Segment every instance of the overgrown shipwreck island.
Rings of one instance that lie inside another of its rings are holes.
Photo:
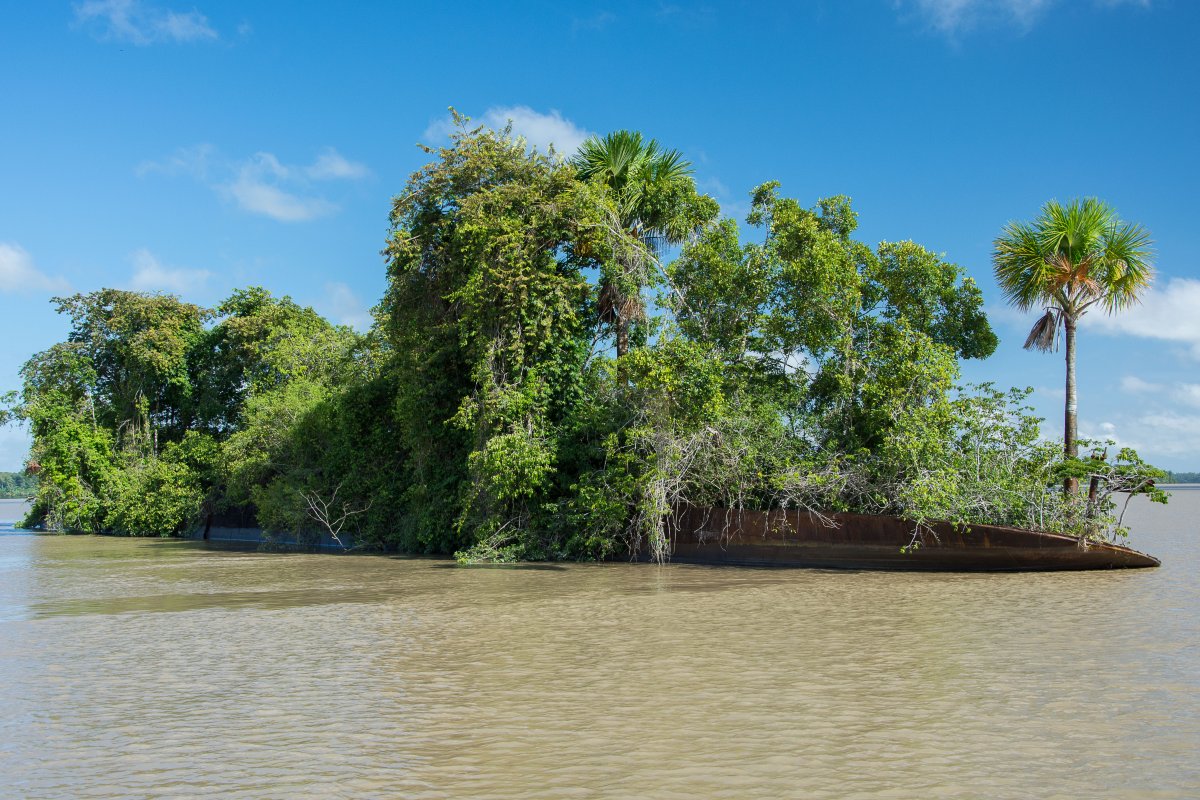
[[[998,347],[977,286],[959,267],[910,240],[867,245],[854,238],[858,216],[845,196],[825,198],[812,207],[782,196],[773,181],[754,188],[745,226],[722,215],[716,200],[699,193],[683,156],[631,131],[591,139],[570,159],[535,152],[508,132],[473,128],[461,116],[459,130],[392,202],[386,286],[370,332],[360,334],[261,288],[240,290],[211,310],[169,296],[108,289],[56,300],[72,324],[67,340],[31,357],[3,415],[29,423],[39,484],[26,524],[54,531],[233,538],[260,530],[269,541],[395,552],[454,554],[462,561],[641,559],[888,569],[1075,569],[1158,565],[1156,560],[1114,544],[1123,536],[1121,498],[1140,493],[1165,502],[1154,481],[1164,475],[1128,449],[1074,438],[1074,324],[1092,306],[1115,312],[1150,281],[1147,236],[1096,201],[1048,205],[1034,224],[1009,226],[997,240],[995,267],[1000,284],[1018,306],[1047,308],[1029,341],[1047,350],[1065,333],[1069,398],[1065,441],[1045,442],[1024,391],[957,385],[960,359],[984,359]]]

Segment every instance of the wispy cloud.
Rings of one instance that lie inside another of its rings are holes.
[[[74,5],[75,22],[101,40],[126,42],[141,46],[165,42],[176,43],[217,40],[219,36],[206,17],[195,9],[184,12],[161,8],[139,0],[87,0]]]
[[[247,212],[286,222],[300,222],[337,213],[339,207],[319,194],[313,183],[340,180],[360,180],[372,174],[364,164],[349,160],[332,148],[325,148],[309,165],[288,165],[271,152],[260,152],[240,161],[222,158],[211,145],[203,144],[194,147],[184,148],[161,160],[143,162],[135,170],[139,176],[158,174],[173,176],[185,175],[200,181]]]
[[[915,16],[936,32],[952,37],[981,27],[1012,26],[1027,30],[1037,23],[1050,8],[1058,4],[1060,0],[893,0],[893,6],[904,16]],[[1095,7],[1110,9],[1122,6],[1151,7],[1151,0],[1091,0]]]
[[[37,268],[31,255],[19,245],[0,242],[0,293],[13,294],[66,292],[70,290],[69,284],[64,278],[48,276]]]
[[[1200,360],[1200,304],[1200,279],[1174,278],[1161,288],[1153,288],[1143,295],[1141,303],[1111,316],[1098,311],[1083,316],[1081,325],[1105,334],[1126,335],[1184,344],[1189,347],[1192,356]]]
[[[371,327],[373,320],[370,311],[356,294],[347,284],[340,282],[332,282],[325,285],[327,301],[331,317],[340,324],[347,325],[361,332],[365,332]]]
[[[572,155],[590,134],[587,130],[577,125],[556,110],[545,113],[538,112],[528,106],[498,106],[487,109],[481,117],[472,121],[497,130],[502,129],[511,121],[513,132],[527,141],[529,145],[547,153],[552,144],[557,154]],[[430,142],[438,142],[449,136],[456,129],[450,116],[432,122],[423,135]]]
[[[1173,404],[1189,406],[1200,408],[1200,384],[1183,382],[1168,384],[1149,382],[1134,376],[1127,375],[1122,378],[1120,385],[1122,391],[1133,394],[1144,395],[1151,395],[1161,399],[1168,398]]]
[[[1132,408],[1123,413],[1118,413],[1114,427],[1087,425],[1086,432],[1095,438],[1114,438],[1119,444],[1135,447],[1153,462],[1157,459],[1186,457],[1193,460],[1192,464],[1183,464],[1182,468],[1189,469],[1194,468],[1194,460],[1200,452],[1200,405],[1200,384],[1184,382],[1151,382],[1129,375],[1122,377],[1120,385],[1123,391],[1138,396]],[[1081,431],[1086,429],[1081,420]]]
[[[159,291],[182,295],[191,295],[203,289],[213,274],[208,270],[165,267],[147,248],[136,250],[132,257],[134,271],[130,283],[131,288],[138,291]]]
[[[238,167],[235,179],[221,187],[244,210],[285,222],[302,222],[337,212],[337,206],[319,196],[304,196],[282,187],[294,180],[295,170],[283,166],[271,153],[259,153]]]
[[[1183,413],[1175,411],[1160,411],[1141,416],[1132,420],[1125,426],[1146,452],[1168,456],[1187,456],[1191,457],[1200,452],[1200,415]]]
[[[669,22],[673,25],[709,25],[715,22],[717,17],[716,10],[712,5],[690,3],[686,4],[668,3],[660,3],[655,13],[660,20]]]
[[[585,17],[576,17],[572,18],[571,29],[573,33],[577,33],[581,31],[600,31],[605,29],[615,22],[617,18],[614,14],[608,11],[602,11]]]
[[[1027,334],[1030,328],[1041,312],[1035,313],[1021,310],[1007,304],[993,302],[986,305],[984,310],[990,322],[994,325],[1002,325],[1023,335]]]
[[[213,146],[209,144],[202,144],[191,147],[181,148],[163,159],[143,161],[134,170],[139,177],[155,174],[170,176],[186,175],[201,180],[207,180],[214,162],[220,160]]]
[[[1036,386],[1035,391],[1036,395],[1060,401],[1065,399],[1065,387]]]
[[[1200,384],[1186,383],[1180,383],[1172,389],[1171,394],[1172,399],[1181,404],[1190,406],[1200,408]]]
[[[1161,384],[1146,381],[1135,376],[1128,375],[1123,377],[1120,383],[1121,390],[1127,393],[1136,394],[1157,394],[1162,392],[1165,387]]]
[[[335,179],[360,179],[368,176],[370,172],[364,164],[348,160],[331,148],[326,148],[317,158],[313,164],[305,168],[305,173],[311,178],[316,180]]]

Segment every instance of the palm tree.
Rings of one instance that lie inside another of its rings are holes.
[[[600,138],[593,135],[583,143],[572,161],[581,179],[598,181],[608,187],[616,207],[619,227],[637,244],[629,251],[633,256],[624,263],[612,264],[602,279],[600,297],[601,320],[615,327],[617,357],[629,351],[629,325],[644,314],[640,291],[648,279],[648,259],[657,256],[664,247],[682,243],[698,224],[678,200],[695,194],[691,163],[685,160],[679,151],[663,149],[655,139],[646,140],[640,132],[621,130]]]
[[[1077,457],[1076,330],[1080,318],[1095,305],[1112,314],[1139,301],[1139,294],[1151,284],[1154,273],[1150,259],[1153,253],[1149,232],[1138,224],[1122,222],[1110,206],[1092,197],[1063,205],[1053,200],[1044,206],[1039,217],[1031,223],[1009,222],[994,243],[993,264],[996,279],[1007,301],[1023,311],[1041,306],[1046,310],[1033,327],[1023,347],[1046,352],[1057,348],[1060,334],[1065,341],[1066,361],[1066,390],[1064,428],[1064,456]],[[1069,480],[1066,489],[1074,491],[1077,482]]]

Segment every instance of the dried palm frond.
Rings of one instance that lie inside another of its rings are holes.
[[[1055,309],[1049,307],[1045,312],[1034,324],[1023,346],[1027,350],[1031,349],[1046,352],[1057,349],[1059,325],[1059,315]]]
[[[623,294],[614,284],[606,283],[602,285],[598,301],[600,320],[606,323],[613,323],[619,319],[629,321],[642,321],[646,318],[645,309],[640,297]]]

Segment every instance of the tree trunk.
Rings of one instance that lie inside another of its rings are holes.
[[[1078,457],[1077,437],[1076,354],[1075,350],[1076,334],[1076,320],[1070,317],[1064,317],[1066,369],[1064,432],[1064,455],[1068,458]],[[1068,477],[1064,482],[1064,492],[1073,493],[1078,490],[1078,479]]]
[[[627,353],[629,349],[629,324],[628,320],[618,314],[615,322],[616,332],[616,352],[617,358],[621,357]]]

